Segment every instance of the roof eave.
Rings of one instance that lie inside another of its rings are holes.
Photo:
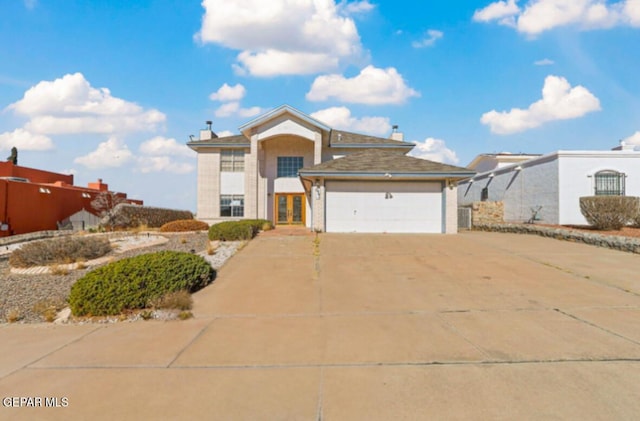
[[[298,172],[300,177],[342,177],[365,178],[383,178],[387,179],[394,178],[440,179],[463,179],[471,177],[476,173],[472,172],[395,172],[391,171],[367,172],[341,171],[301,171]]]

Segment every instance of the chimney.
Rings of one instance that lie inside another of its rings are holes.
[[[392,132],[390,136],[390,139],[398,141],[404,141],[404,137],[403,133],[398,131],[398,125],[393,125],[392,128]]]
[[[206,121],[207,128],[203,130],[200,130],[200,135],[199,140],[203,141],[204,140],[211,140],[218,137],[212,130],[212,121],[208,120],[209,121]]]

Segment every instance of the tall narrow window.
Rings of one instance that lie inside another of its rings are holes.
[[[487,201],[489,197],[489,192],[488,187],[484,187],[481,191],[481,201]]]
[[[625,175],[626,174],[611,170],[604,170],[595,174],[595,195],[624,196],[625,194]]]
[[[277,157],[277,177],[297,177],[299,169],[303,167],[303,157]]]
[[[220,195],[220,217],[244,217],[244,195]]]
[[[221,172],[244,172],[244,150],[240,149],[226,149],[221,151]]]

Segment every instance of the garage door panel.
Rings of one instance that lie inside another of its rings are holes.
[[[327,232],[383,232],[396,233],[425,232],[438,233],[442,232],[442,186],[440,182],[402,182],[398,181],[374,182],[354,182],[335,181],[326,183],[327,193],[327,203],[326,214]]]

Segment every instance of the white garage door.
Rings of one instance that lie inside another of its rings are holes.
[[[443,210],[442,191],[442,184],[438,182],[408,182],[392,181],[372,182],[340,181],[326,181],[326,232],[413,233],[442,233]]]

